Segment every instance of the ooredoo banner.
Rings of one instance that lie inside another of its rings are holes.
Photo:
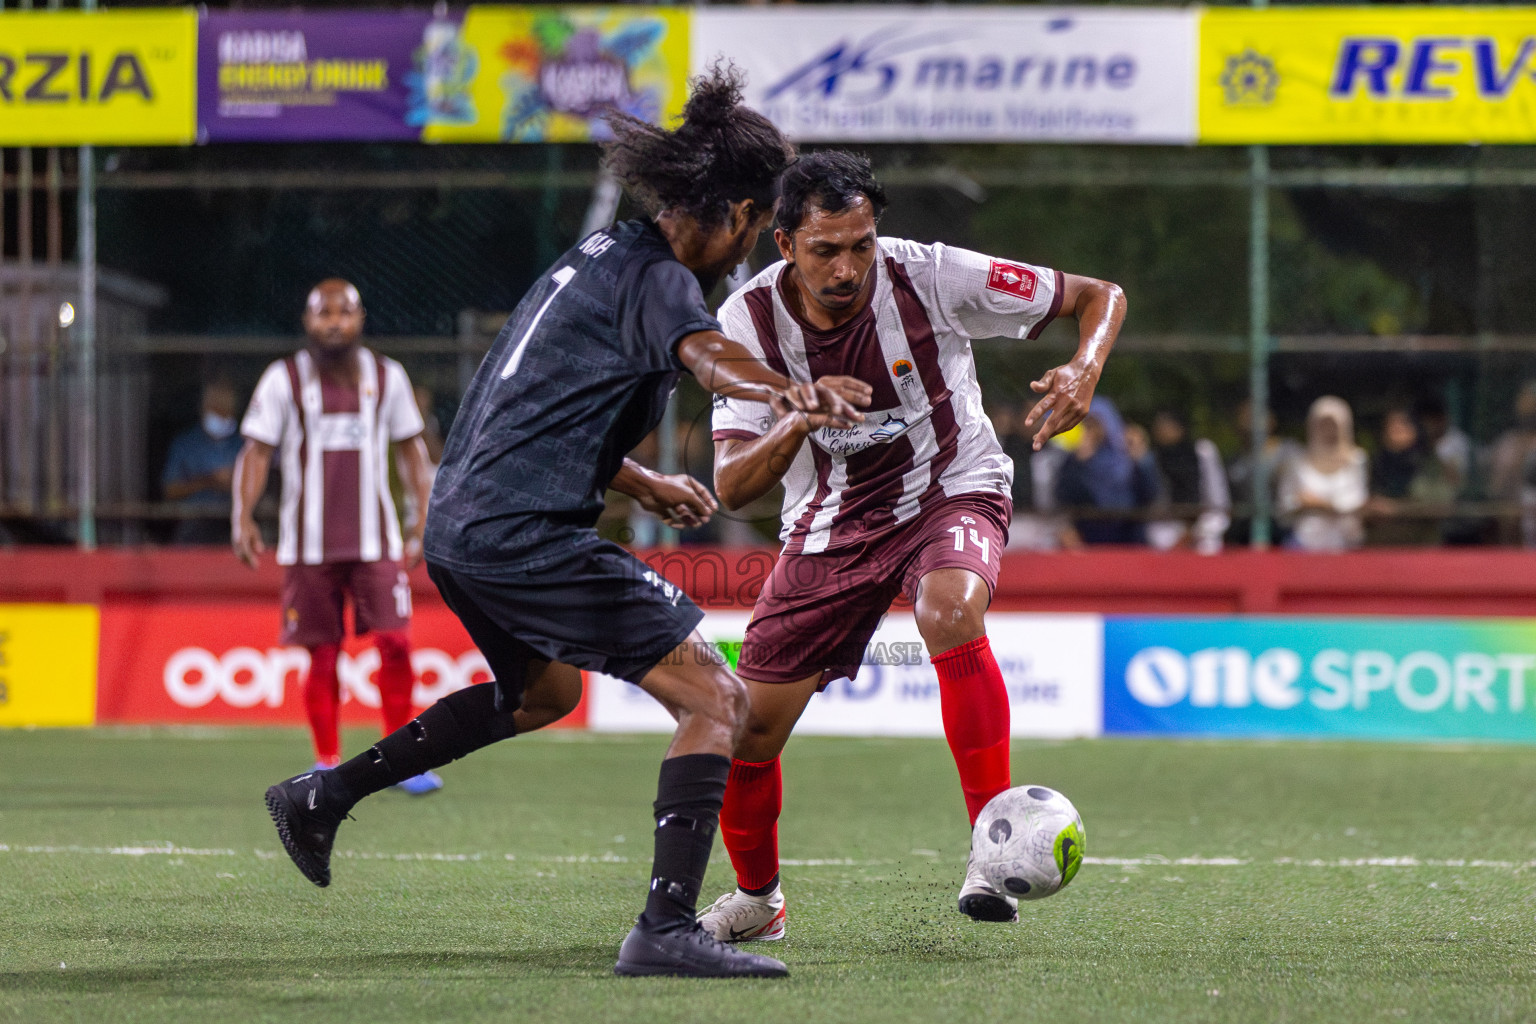
[[[1109,618],[1104,623],[1104,726],[1106,733],[1167,733],[1191,735],[1344,737],[1398,739],[1477,739],[1536,742],[1536,624],[1526,620],[1451,620],[1322,618]]]
[[[1082,737],[1100,733],[1102,621],[1093,615],[1030,615],[1001,613],[988,616],[990,642],[1009,689],[1013,735],[1023,737]],[[910,614],[892,613],[876,632],[857,677],[833,681],[811,701],[796,730],[808,734],[844,735],[942,736],[938,680]],[[601,675],[589,676],[588,725],[597,731],[671,731],[676,724],[656,701],[632,684]],[[699,629],[704,637],[719,647],[734,666],[750,616],[744,613],[710,612]]]
[[[98,720],[105,723],[164,723],[299,724],[305,721],[302,684],[310,662],[306,649],[278,645],[278,603],[246,601],[222,603],[111,603],[101,610]],[[412,623],[413,665],[417,675],[413,701],[420,708],[455,690],[491,678],[486,663],[454,615],[438,603],[424,603],[415,610]],[[380,656],[365,639],[349,640],[339,664],[343,724],[378,724],[379,693],[375,681]]]
[[[1187,143],[1195,140],[1194,66],[1198,15],[1194,10],[1099,7],[907,7],[883,6],[698,8],[693,19],[693,60],[696,71],[725,56],[748,73],[747,101],[796,139],[810,141],[1079,141]]]

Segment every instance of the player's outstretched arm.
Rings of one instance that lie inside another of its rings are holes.
[[[783,400],[776,397],[768,403],[774,414],[774,422],[765,433],[751,440],[726,439],[715,442],[715,490],[728,509],[735,510],[757,499],[777,485],[788,470],[806,438],[821,425],[815,417],[797,413]],[[826,376],[815,382],[837,393],[854,406],[868,406],[873,391],[868,384],[848,376]]]
[[[677,357],[707,391],[730,398],[767,403],[779,398],[791,410],[809,418],[812,430],[827,426],[849,428],[864,418],[844,394],[846,390],[828,385],[825,381],[794,383],[766,366],[750,350],[715,331],[700,331],[685,336],[677,345]]]
[[[707,523],[719,505],[703,485],[686,473],[668,475],[651,470],[626,457],[620,470],[609,484],[612,489],[633,497],[642,508],[660,517],[667,526],[678,529],[699,527]]]
[[[247,438],[236,462],[233,474],[232,493],[231,538],[235,555],[253,569],[257,568],[259,555],[265,551],[259,528],[254,519],[254,509],[266,489],[274,448],[262,442]]]
[[[1029,386],[1043,396],[1025,419],[1026,430],[1040,424],[1032,445],[1037,452],[1052,437],[1076,426],[1086,416],[1095,389],[1126,314],[1126,299],[1120,287],[1110,282],[1069,274],[1064,276],[1061,308],[1070,312],[1079,323],[1080,343],[1073,361],[1048,371]]]

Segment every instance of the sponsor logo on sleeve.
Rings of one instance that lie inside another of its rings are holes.
[[[1037,276],[1032,270],[1017,264],[996,260],[992,260],[987,283],[988,289],[1017,297],[1027,301],[1034,300],[1038,281]]]

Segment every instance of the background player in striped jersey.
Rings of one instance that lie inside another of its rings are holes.
[[[254,568],[265,547],[252,512],[267,484],[274,453],[281,452],[282,490],[277,561],[286,567],[282,591],[282,643],[307,647],[312,660],[303,691],[319,769],[339,764],[339,685],[337,662],[344,636],[343,606],[350,595],[357,635],[372,633],[380,658],[377,680],[386,735],[411,720],[410,587],[405,571],[421,561],[424,515],[419,514],[403,537],[389,486],[388,460],[391,444],[396,447],[401,478],[419,509],[426,509],[433,470],[422,438],[424,425],[402,365],[359,344],[365,316],[357,289],[345,280],[327,279],[310,291],[302,319],[308,342],[303,350],[270,364],[259,381],[241,427],[245,440],[233,478],[232,541],[236,555]],[[409,793],[422,794],[441,788],[441,779],[428,771],[401,784]]]
[[[1082,420],[1126,310],[1117,285],[948,247],[876,236],[885,196],[865,159],[837,151],[804,156],[784,174],[776,240],[783,258],[730,297],[719,312],[725,333],[793,381],[845,374],[874,387],[863,422],[847,429],[811,429],[779,403],[715,398],[716,490],[725,507],[738,508],[784,481],[783,552],[755,606],[737,668],[752,696],[748,725],[734,757],[720,827],[740,884],[700,916],[705,928],[723,940],[780,939],[786,922],[778,872],[777,823],[781,802],[780,751],[811,696],[829,680],[856,674],[872,632],[899,592],[914,600],[917,623],[939,678],[943,719],[971,821],[990,798],[1009,786],[1009,702],[1003,679],[989,646],[984,623],[1010,521],[1012,467],[985,415],[970,348],[972,338],[1035,337],[1062,310],[1079,321],[1077,356],[1030,385],[1042,398],[1026,420],[1036,447]],[[977,920],[1016,921],[1017,900],[993,889],[968,866],[958,908]]]

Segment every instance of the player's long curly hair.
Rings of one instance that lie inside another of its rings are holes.
[[[777,196],[777,177],[794,161],[795,149],[769,120],[741,103],[744,79],[740,71],[728,63],[717,63],[705,74],[692,80],[681,124],[669,131],[616,111],[606,118],[615,138],[603,145],[605,164],[631,197],[653,216],[666,209],[679,209],[693,216],[703,227],[712,228],[723,222],[730,204],[749,198],[761,211],[771,208]]]

